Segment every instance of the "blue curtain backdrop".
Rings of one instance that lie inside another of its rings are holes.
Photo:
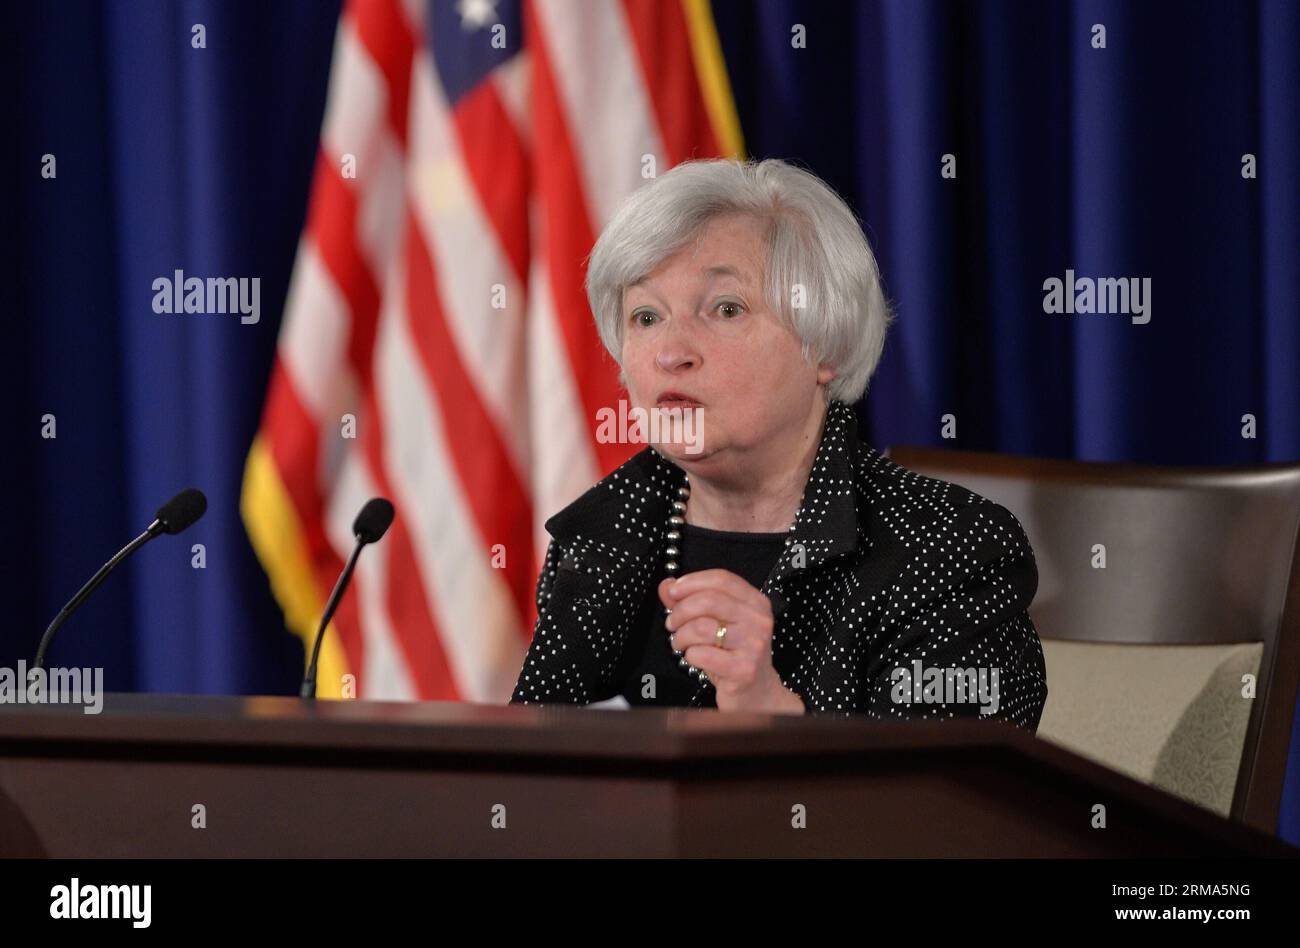
[[[1213,464],[1300,460],[1300,3],[1246,3],[810,3],[715,0],[715,12],[750,154],[798,160],[831,182],[864,217],[899,317],[861,417],[874,444],[928,444],[1096,460]],[[239,477],[261,406],[315,155],[339,3],[301,2],[165,2],[22,4],[6,8],[0,37],[9,145],[0,151],[5,188],[0,265],[8,291],[5,398],[16,445],[0,467],[10,518],[3,591],[11,616],[0,630],[0,665],[29,657],[47,620],[104,559],[146,524],[161,501],[190,483],[208,492],[211,512],[190,534],[153,543],[97,594],[60,637],[52,662],[103,665],[109,689],[213,693],[292,693],[302,649],[284,628],[238,518]],[[262,278],[261,321],[157,319],[150,309],[152,279],[175,271]],[[1069,269],[1081,276],[1151,277],[1151,322],[1136,326],[1124,317],[1044,314],[1042,282]],[[1296,729],[1281,834],[1300,843],[1300,726]],[[957,441],[940,440],[940,416],[957,416]],[[191,543],[206,545],[206,570],[190,568]],[[57,179],[40,178],[42,155],[56,155]],[[191,49],[191,26],[205,25],[207,49]],[[40,418],[55,415],[57,439],[40,438]],[[1258,438],[1241,437],[1241,416],[1258,418]],[[956,179],[939,176],[941,155],[956,157]],[[1243,154],[1256,156],[1258,178],[1241,177]],[[1092,48],[1093,24],[1106,26],[1106,49]],[[791,45],[794,24],[804,25],[806,48]]]
[[[108,689],[196,693],[295,693],[302,647],[288,634],[237,512],[243,461],[258,421],[314,164],[339,3],[66,2],[5,5],[3,34],[8,143],[0,152],[17,205],[4,217],[2,256],[7,297],[6,387],[19,450],[7,453],[3,489],[11,519],[3,583],[11,613],[0,634],[0,665],[31,657],[46,623],[103,561],[150,522],[158,506],[184,486],[198,486],[209,496],[209,514],[185,535],[155,540],[104,585],[59,635],[50,663],[103,666]],[[254,326],[225,315],[172,321],[152,313],[153,281],[180,268],[192,275],[260,276],[262,319]],[[39,418],[54,415],[57,438],[42,440]],[[206,569],[191,569],[191,545],[205,546]],[[57,178],[39,175],[43,154],[55,155]],[[192,25],[206,27],[206,49],[191,48]]]

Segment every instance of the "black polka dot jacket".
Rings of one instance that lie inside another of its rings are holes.
[[[963,487],[906,470],[858,438],[855,413],[848,404],[832,401],[801,506],[782,555],[762,588],[774,606],[773,665],[785,686],[801,696],[809,712],[896,719],[967,717],[1004,720],[1036,731],[1047,693],[1042,645],[1027,610],[1037,590],[1038,576],[1033,552],[1019,521],[1005,508]],[[644,605],[662,579],[667,518],[684,472],[648,446],[545,523],[551,538],[536,592],[539,619],[510,703],[591,703],[619,695],[650,620]],[[716,707],[713,685],[698,683],[692,706]]]

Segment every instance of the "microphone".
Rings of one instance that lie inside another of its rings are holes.
[[[207,503],[205,495],[197,489],[190,488],[182,491],[172,498],[158,510],[155,521],[150,525],[148,532],[155,536],[164,533],[172,535],[178,534],[192,525],[206,513]]]
[[[330,596],[315,638],[311,659],[300,687],[300,697],[304,699],[314,699],[320,650],[325,631],[348,584],[361,551],[368,544],[377,542],[382,538],[394,519],[394,509],[391,501],[377,496],[367,502],[354,520],[352,531],[357,541],[353,551]]]
[[[104,564],[63,608],[46,630],[39,644],[33,667],[37,669],[43,668],[46,654],[55,634],[62,625],[84,602],[118,565],[146,543],[164,533],[176,534],[186,529],[203,516],[207,506],[206,498],[202,492],[192,487],[180,492],[159,509],[154,520],[146,530]]]

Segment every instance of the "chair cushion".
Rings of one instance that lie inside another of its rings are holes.
[[[1225,816],[1229,815],[1252,705],[1251,699],[1242,696],[1244,675],[1257,675],[1263,643],[1220,645],[1141,645],[1079,642],[1042,638],[1049,692],[1037,734],[1041,737]]]

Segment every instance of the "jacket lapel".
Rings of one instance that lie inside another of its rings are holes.
[[[832,559],[856,551],[858,547],[858,513],[854,482],[854,465],[858,446],[856,414],[846,403],[836,401],[831,403],[800,508],[787,543],[786,553],[779,559],[769,580],[769,585],[777,584],[794,574],[813,570]]]
[[[682,483],[683,472],[658,454],[653,448],[646,447],[545,522],[545,529],[562,544],[582,540],[595,541],[597,548],[607,548],[613,561],[636,560],[655,555],[663,548],[666,523],[674,489]]]

